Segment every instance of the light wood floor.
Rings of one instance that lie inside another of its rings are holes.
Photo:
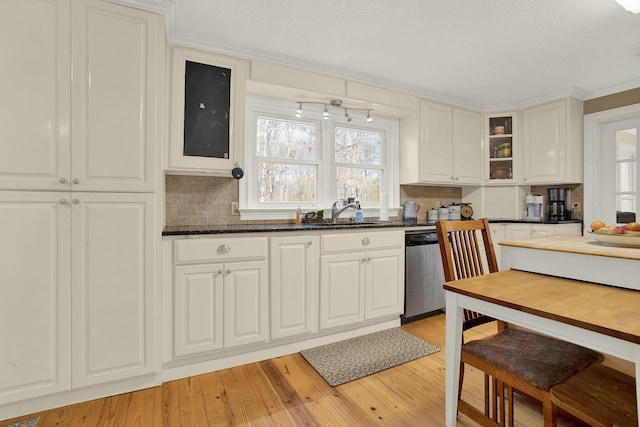
[[[1,427],[33,417],[40,417],[37,427],[57,427],[98,426],[133,427],[268,426],[444,426],[445,315],[442,314],[405,325],[404,329],[440,347],[442,351],[370,376],[335,387],[329,386],[299,354],[295,354],[166,383],[158,387],[64,407],[0,422]],[[516,402],[516,426],[542,426],[542,420],[539,406],[524,398],[518,398]],[[464,390],[466,400],[482,394],[482,374],[467,367]],[[467,340],[495,331],[495,324],[488,324],[467,332]],[[460,415],[457,427],[474,426],[473,422]],[[581,424],[561,418],[560,426],[577,426]]]

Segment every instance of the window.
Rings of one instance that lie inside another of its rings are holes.
[[[248,97],[245,154],[245,177],[240,183],[240,208],[242,219],[289,219],[299,205],[304,211],[330,208],[334,201],[341,198],[357,197],[365,211],[365,216],[377,216],[381,193],[388,193],[391,206],[398,200],[399,185],[398,168],[398,120],[376,116],[374,124],[369,124],[355,112],[350,112],[352,120],[348,120],[336,111],[329,120],[322,120],[323,105],[305,107],[302,118],[295,118],[294,113],[296,105],[294,101],[252,95]]]
[[[256,194],[256,203],[276,203],[297,202],[312,203],[316,202],[317,192],[318,163],[317,158],[317,126],[313,123],[297,122],[259,115],[256,121],[255,168],[258,190]]]
[[[638,202],[640,198],[640,177],[638,173],[638,129],[640,129],[640,103],[626,107],[585,115],[585,121],[584,220],[586,225],[598,219],[608,224],[629,222],[625,220],[634,214],[638,221]]]
[[[638,143],[637,139],[638,131],[637,127],[615,131],[616,159],[616,186],[615,190],[616,202],[616,210],[620,212],[636,212],[638,195],[637,188],[637,168],[638,164],[637,153],[637,147]]]

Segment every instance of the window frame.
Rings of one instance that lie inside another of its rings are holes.
[[[366,113],[358,111],[349,111],[353,122],[348,122],[344,116],[330,107],[331,116],[329,120],[322,120],[323,104],[303,104],[303,117],[295,118],[294,114],[296,107],[295,101],[275,98],[260,95],[248,94],[246,104],[246,122],[244,151],[245,175],[239,184],[239,210],[242,220],[286,220],[295,218],[295,212],[298,206],[304,211],[325,209],[327,217],[332,204],[336,199],[336,167],[333,134],[336,127],[382,132],[384,140],[381,149],[381,160],[382,176],[380,193],[389,193],[389,215],[396,215],[398,211],[399,189],[399,119],[376,116],[373,124],[366,123]],[[301,203],[295,202],[274,204],[258,203],[256,195],[257,187],[254,182],[257,159],[256,152],[256,121],[261,116],[290,121],[301,121],[307,123],[314,123],[318,126],[316,135],[318,164],[317,203]],[[364,217],[379,217],[380,203],[368,203],[362,205]]]

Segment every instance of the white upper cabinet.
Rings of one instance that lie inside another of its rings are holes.
[[[245,114],[245,90],[248,68],[247,61],[190,49],[174,47],[172,51],[171,70],[171,109],[169,151],[167,173],[180,173],[231,176],[231,171],[236,164],[243,161]]]
[[[0,46],[0,54],[3,59],[0,86],[2,97],[0,104],[0,189],[19,189],[36,190],[67,189],[70,172],[70,129],[70,19],[69,0],[45,1],[12,0],[0,2],[0,38],[4,41]]]
[[[400,119],[400,142],[401,184],[422,184],[479,185],[481,181],[481,172],[482,164],[479,159],[482,146],[480,115],[470,111],[458,110],[447,105],[420,101],[420,116],[416,114]]]
[[[72,82],[71,171],[72,190],[101,191],[145,192],[154,190],[157,165],[155,161],[157,148],[161,147],[161,132],[159,124],[162,116],[159,103],[164,82],[164,62],[163,29],[159,15],[95,0],[78,2],[73,1],[71,21]]]
[[[524,110],[523,115],[523,124],[524,172],[523,183],[528,185],[545,184],[581,183],[583,179],[583,113],[582,102],[573,98],[566,98],[551,103]]]
[[[11,1],[0,4],[0,36],[16,43],[3,43],[0,52],[5,60],[3,71],[7,73],[0,83],[3,99],[0,109],[0,189],[148,192],[154,190],[156,173],[155,150],[160,138],[158,93],[163,86],[163,68],[158,65],[164,58],[161,39],[162,25],[157,15],[96,0],[70,1]]]
[[[482,142],[481,133],[482,129],[480,113],[465,110],[453,109],[453,177],[455,184],[478,185],[481,183],[482,171],[482,163],[478,160],[482,151]]]
[[[420,128],[420,137],[421,141],[419,157],[420,161],[420,180],[424,182],[447,183],[451,183],[453,178],[453,138],[452,131],[453,123],[452,108],[444,105],[421,102],[420,117],[421,115]]]

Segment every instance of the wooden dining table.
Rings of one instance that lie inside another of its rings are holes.
[[[636,388],[640,396],[640,291],[533,272],[511,269],[472,278],[448,282],[443,286],[446,291],[446,425],[452,427],[456,426],[458,382],[460,367],[460,354],[462,339],[462,309],[470,309],[527,329],[590,348],[635,363]]]

